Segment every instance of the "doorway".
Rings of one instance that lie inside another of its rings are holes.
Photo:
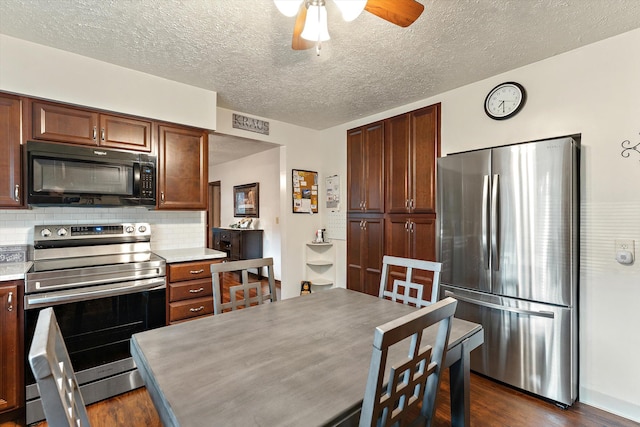
[[[208,186],[208,197],[205,230],[207,238],[207,248],[213,248],[212,228],[216,227],[220,227],[220,221],[221,209],[220,205],[221,195],[220,196],[221,188],[220,181],[210,182]]]

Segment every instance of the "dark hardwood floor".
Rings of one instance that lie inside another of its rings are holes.
[[[638,427],[640,424],[578,402],[566,410],[555,405],[498,383],[476,374],[471,374],[471,427],[570,427]],[[162,427],[146,389],[142,388],[104,401],[89,405],[88,410],[92,427],[100,427],[125,426],[130,427]],[[450,404],[448,396],[448,377],[444,377],[442,386],[439,393],[434,427],[450,426]],[[1,427],[14,427],[18,424],[6,423]],[[40,427],[48,425],[44,422],[33,425]]]
[[[640,424],[578,402],[566,410],[555,405],[510,387],[500,384],[482,376],[472,373],[470,394],[471,406],[471,427],[478,427],[578,427],[640,427]],[[111,427],[116,426],[139,427],[162,427],[161,423],[145,387],[87,406],[92,427]],[[450,408],[448,376],[445,372],[437,400],[436,417],[434,421],[434,427],[450,426]],[[234,275],[225,275],[223,279],[227,286],[234,284]],[[0,427],[17,427],[17,422],[1,423]],[[46,421],[32,425],[39,427],[47,426]],[[203,420],[203,425],[211,425]],[[262,280],[265,287],[267,280]]]

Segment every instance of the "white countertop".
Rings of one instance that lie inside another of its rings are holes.
[[[155,250],[152,252],[165,259],[167,263],[173,263],[195,261],[199,260],[225,258],[228,255],[224,252],[202,247],[196,248],[188,248],[165,250]]]
[[[17,280],[24,280],[26,272],[31,268],[33,262],[29,261],[27,262],[5,263],[0,263],[0,282],[4,281]]]

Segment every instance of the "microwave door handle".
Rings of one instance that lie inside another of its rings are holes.
[[[142,194],[141,189],[141,182],[142,178],[141,173],[141,165],[139,162],[135,162],[133,165],[134,183],[133,194],[136,195],[140,195]]]
[[[500,225],[499,210],[499,175],[494,173],[493,178],[491,204],[491,251],[492,249],[491,261],[494,272],[499,270],[499,229]]]

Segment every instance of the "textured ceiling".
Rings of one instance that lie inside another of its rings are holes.
[[[324,44],[319,58],[313,50],[293,51],[290,47],[294,18],[283,17],[270,0],[1,0],[0,5],[0,33],[61,49],[217,92],[220,107],[316,129],[323,129],[422,99],[633,29],[640,27],[640,0],[419,0],[426,6],[422,16],[410,27],[403,29],[366,12],[353,22],[343,22],[332,2],[328,1],[330,41]]]

